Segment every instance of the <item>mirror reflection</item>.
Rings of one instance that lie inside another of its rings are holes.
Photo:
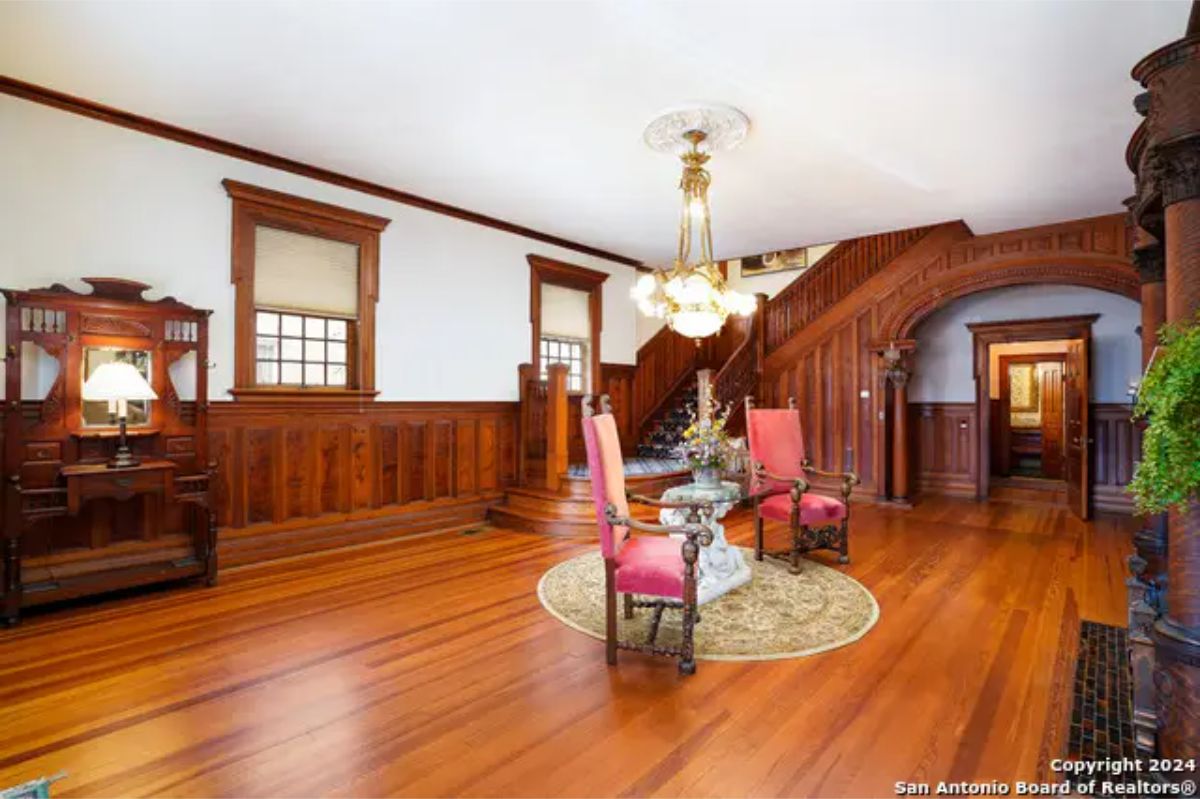
[[[123,362],[133,365],[147,381],[152,382],[150,369],[151,357],[150,351],[107,347],[85,347],[83,353],[83,383],[87,380],[97,368],[106,363]],[[89,427],[116,425],[116,402],[86,401],[82,402],[83,425]],[[132,400],[128,402],[127,427],[147,426],[150,422],[150,400]]]

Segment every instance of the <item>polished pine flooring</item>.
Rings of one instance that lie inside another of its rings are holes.
[[[620,795],[711,796],[893,795],[894,781],[1034,778],[1062,747],[1079,618],[1122,624],[1122,579],[1130,521],[1112,517],[1084,525],[1054,506],[931,500],[910,511],[864,506],[855,509],[851,573],[876,593],[881,621],[863,640],[846,648],[804,659],[757,663],[700,662],[696,677],[679,678],[673,662],[622,653],[619,668],[605,666],[601,643],[566,628],[540,610],[534,587],[547,567],[586,549],[584,544],[504,531],[428,536],[224,572],[219,587],[172,589],[31,617],[15,630],[0,632],[0,786],[65,770],[55,796],[477,795],[568,796]],[[749,542],[749,519],[741,513],[730,519],[731,539]]]

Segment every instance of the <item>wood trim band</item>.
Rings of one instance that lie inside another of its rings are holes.
[[[645,268],[641,261],[493,217],[362,179],[236,143],[6,76],[0,74],[0,93],[187,145],[371,195],[392,201],[611,261],[639,269]]]

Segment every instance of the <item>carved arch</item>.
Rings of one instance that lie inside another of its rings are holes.
[[[948,271],[920,285],[919,290],[912,295],[903,299],[891,308],[880,325],[879,340],[886,341],[909,339],[920,322],[939,309],[964,296],[993,289],[1018,285],[1039,284],[1071,285],[1097,289],[1140,301],[1140,284],[1137,272],[1128,258],[1114,255],[1101,257],[1096,255],[1067,257],[1060,255],[1033,257],[1024,252],[1016,257],[1008,258],[1001,256],[980,261]]]

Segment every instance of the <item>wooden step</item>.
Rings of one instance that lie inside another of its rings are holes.
[[[509,508],[547,516],[560,516],[566,518],[595,519],[595,506],[589,490],[586,496],[553,494],[547,491],[517,488],[508,490],[506,504]]]
[[[594,540],[599,533],[594,512],[590,520],[578,518],[567,518],[504,505],[491,508],[489,519],[492,524],[506,529],[537,534],[583,540]]]

